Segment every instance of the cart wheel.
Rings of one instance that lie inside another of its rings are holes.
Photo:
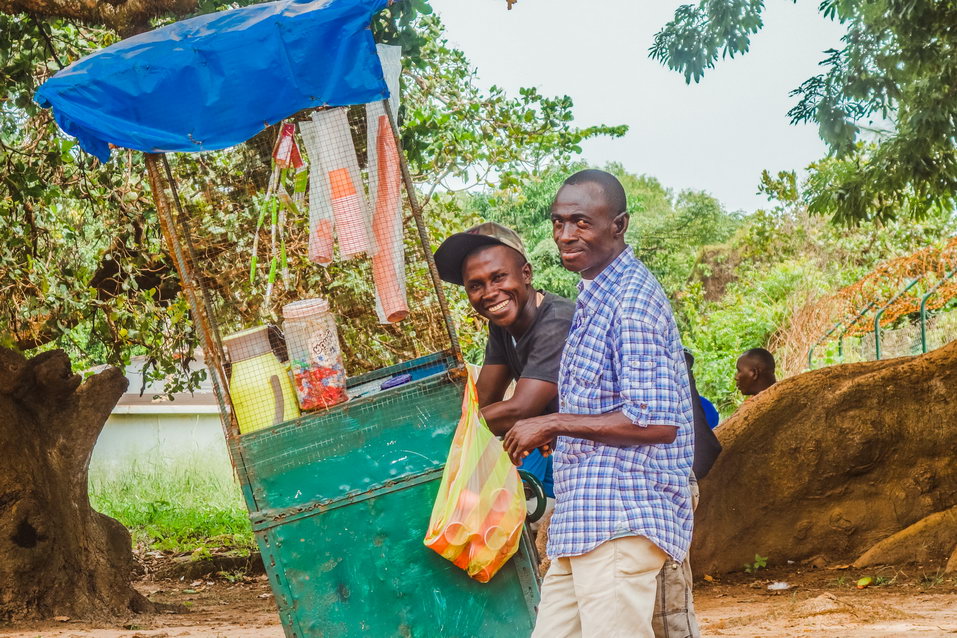
[[[526,493],[526,501],[531,497],[536,498],[536,506],[533,512],[527,515],[526,522],[531,523],[537,522],[544,514],[547,505],[547,501],[542,482],[535,475],[523,470],[518,470],[520,476],[523,481]]]

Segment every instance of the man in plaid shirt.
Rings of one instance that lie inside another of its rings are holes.
[[[581,275],[577,305],[562,358],[559,382],[560,412],[517,422],[505,439],[505,448],[517,463],[531,450],[548,445],[554,450],[555,511],[549,529],[548,554],[552,561],[543,583],[542,598],[533,638],[588,637],[653,637],[652,623],[657,575],[667,556],[681,562],[690,547],[692,528],[692,506],[689,484],[693,455],[693,416],[690,390],[682,345],[669,303],[659,283],[623,240],[629,221],[624,190],[614,175],[589,169],[569,177],[558,192],[550,210],[554,236],[564,267]]]

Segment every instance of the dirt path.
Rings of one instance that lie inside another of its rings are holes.
[[[779,572],[763,575],[759,580],[742,576],[729,577],[726,582],[696,584],[695,600],[703,636],[729,636],[745,638],[790,638],[796,636],[827,638],[866,638],[916,636],[927,638],[953,638],[957,633],[957,582],[941,578],[936,574],[910,576],[900,573],[886,575],[880,586],[857,589],[854,584],[863,574],[850,574],[834,571],[809,573]],[[773,582],[787,582],[790,588],[783,591],[769,591],[767,586]]]
[[[701,581],[696,588],[696,601],[703,635],[749,638],[791,638],[795,636],[822,638],[875,638],[913,636],[924,638],[952,638],[957,635],[957,580],[942,577],[936,572],[890,570],[868,574],[828,570],[762,572],[759,578],[743,574],[729,576],[715,582]],[[263,575],[234,583],[218,580],[140,582],[138,588],[155,601],[185,605],[190,612],[137,617],[118,625],[98,625],[70,620],[26,626],[0,627],[0,637],[35,638],[283,638],[271,593]],[[882,584],[859,591],[853,584],[861,575],[873,575]],[[768,583],[785,580],[791,587],[781,593],[767,590]]]

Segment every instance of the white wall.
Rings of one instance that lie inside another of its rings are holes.
[[[173,470],[194,467],[199,464],[214,474],[232,475],[232,471],[223,430],[218,412],[194,414],[145,413],[119,414],[114,412],[105,425],[94,448],[90,470],[92,475],[110,475],[126,472],[133,468],[156,470]],[[119,411],[125,406],[118,406]]]

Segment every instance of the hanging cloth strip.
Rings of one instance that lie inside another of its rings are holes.
[[[320,167],[318,173],[314,171],[310,187],[310,220],[316,222],[315,228],[310,228],[310,248],[314,238],[321,248],[316,251],[319,258],[314,260],[320,263],[327,257],[331,260],[328,248],[331,234],[322,222],[332,220],[338,237],[341,256],[345,259],[375,253],[376,247],[372,237],[371,218],[360,176],[360,171],[347,115],[346,109],[337,108],[312,113],[312,122],[301,122],[300,128],[311,165]]]
[[[312,121],[300,122],[300,133],[310,160],[308,165],[309,185],[309,227],[308,260],[326,266],[334,260],[334,232],[332,212],[328,189],[325,185],[325,174],[318,159],[320,142],[317,128]]]
[[[394,134],[382,100],[366,104],[367,134],[367,151],[370,197],[374,203],[372,228],[378,250],[372,258],[373,278],[376,289],[376,311],[381,323],[393,323],[404,319],[409,313],[406,292],[400,160]],[[389,107],[396,121],[399,104],[399,77],[401,70],[401,47],[379,44],[377,48],[385,79],[390,91]]]

